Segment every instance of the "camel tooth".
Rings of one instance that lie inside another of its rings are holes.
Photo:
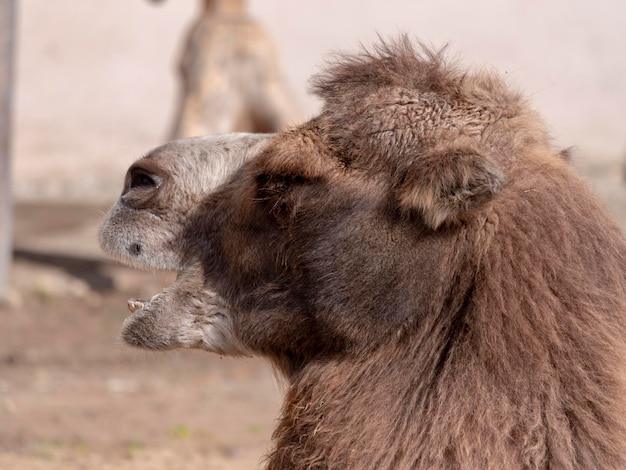
[[[131,313],[133,313],[144,306],[144,302],[140,300],[134,299],[129,299],[127,302],[128,309],[129,309]]]

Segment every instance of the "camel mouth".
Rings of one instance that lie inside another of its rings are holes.
[[[127,307],[131,314],[129,317],[137,316],[140,315],[146,311],[152,301],[156,298],[164,294],[167,290],[173,288],[170,286],[162,291],[162,292],[153,296],[149,299],[129,298],[127,301]],[[173,285],[177,284],[175,281]]]
[[[146,299],[136,298],[132,297],[127,300],[127,307],[130,313],[129,317],[140,316],[146,313],[149,308],[151,303],[156,299],[166,294],[170,291],[174,290],[181,281],[181,279],[186,271],[178,271],[174,282],[163,289],[160,293],[153,295],[150,299]]]

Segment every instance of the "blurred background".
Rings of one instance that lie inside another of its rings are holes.
[[[0,308],[0,469],[112,468],[131,469],[257,468],[267,447],[280,404],[281,386],[264,363],[252,359],[236,361],[198,352],[151,353],[127,349],[117,338],[128,297],[149,297],[172,281],[167,274],[136,272],[104,259],[96,244],[97,227],[105,211],[119,195],[126,167],[149,150],[175,136],[206,132],[283,127],[314,115],[321,104],[307,92],[309,77],[320,69],[329,52],[352,50],[404,32],[438,48],[449,43],[449,54],[465,65],[499,71],[513,87],[522,90],[549,123],[556,145],[573,148],[573,163],[604,200],[609,210],[626,229],[626,186],[624,179],[626,132],[626,4],[620,0],[474,0],[413,1],[313,0],[169,0],[159,1],[138,0],[17,0],[11,143],[14,253],[7,295]],[[243,50],[254,65],[243,67],[228,61],[228,50]]]

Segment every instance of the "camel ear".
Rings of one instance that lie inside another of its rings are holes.
[[[459,223],[464,216],[499,193],[506,179],[499,168],[471,148],[440,148],[419,156],[409,163],[396,185],[396,194],[402,213],[416,212],[421,215],[426,225],[434,229]]]

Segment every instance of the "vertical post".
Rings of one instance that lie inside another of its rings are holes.
[[[12,253],[12,225],[13,212],[10,157],[11,115],[13,68],[13,59],[15,31],[15,0],[0,0],[0,300],[4,299],[7,295]]]

